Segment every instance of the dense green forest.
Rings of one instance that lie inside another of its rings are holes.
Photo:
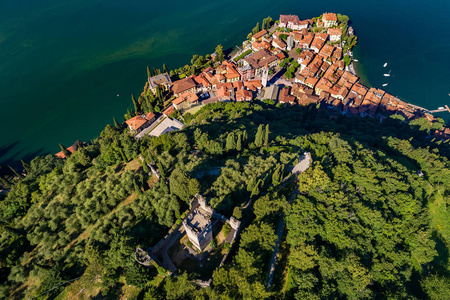
[[[194,115],[184,116],[187,126],[181,131],[134,141],[127,129],[108,125],[99,138],[80,148],[64,160],[51,156],[38,157],[24,166],[26,176],[3,177],[3,186],[11,185],[11,191],[0,200],[0,298],[13,299],[103,299],[297,299],[349,298],[444,299],[449,297],[449,257],[450,219],[447,209],[450,203],[450,143],[434,139],[427,134],[432,127],[422,120],[408,124],[391,117],[382,123],[372,118],[347,117],[331,118],[326,110],[297,106],[281,107],[259,103],[218,103],[206,105]],[[192,282],[199,276],[194,272],[182,272],[169,276],[153,267],[145,267],[135,262],[133,254],[137,246],[144,249],[154,245],[175,225],[180,223],[191,199],[198,192],[207,197],[210,205],[225,216],[234,216],[242,221],[241,232],[223,267],[214,271],[211,288],[199,288]],[[277,239],[276,230],[279,219],[284,216],[287,229],[283,235],[273,284],[270,290],[265,288],[270,256]],[[311,152],[313,166],[296,178],[291,177],[289,171],[304,151]],[[147,163],[155,162],[162,178],[150,177]],[[299,191],[289,204],[289,199],[295,189]]]

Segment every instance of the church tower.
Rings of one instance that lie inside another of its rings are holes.
[[[266,65],[264,69],[263,70],[262,74],[262,78],[261,82],[263,87],[266,87],[267,86],[268,78],[269,69],[268,66],[268,62],[266,62]]]

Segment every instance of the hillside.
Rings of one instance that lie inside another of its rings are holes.
[[[99,139],[75,152],[66,160],[48,156],[35,158],[26,169],[27,176],[14,184],[10,193],[0,203],[2,223],[1,232],[1,297],[13,299],[33,298],[54,299],[88,298],[96,295],[100,298],[181,299],[200,297],[204,299],[233,298],[373,298],[420,298],[441,299],[448,289],[450,221],[446,212],[449,203],[450,171],[448,143],[431,140],[424,131],[391,118],[380,124],[372,119],[350,118],[330,119],[327,112],[313,107],[282,107],[251,103],[215,103],[203,107],[184,130],[134,142],[127,130],[118,130],[108,125]],[[214,271],[211,288],[199,288],[191,281],[201,275],[179,269],[179,276],[160,277],[156,268],[141,266],[133,260],[135,247],[147,248],[152,246],[180,221],[192,197],[198,192],[206,197],[211,206],[226,217],[233,215],[242,221],[240,234],[223,267]],[[277,238],[276,227],[282,213],[286,214],[287,234],[283,235],[272,290],[265,290],[269,259]],[[304,151],[311,153],[314,165],[296,179],[289,175],[289,169]],[[138,153],[148,162],[156,161],[163,180],[156,181],[144,164],[139,164]],[[298,194],[289,205],[287,201],[293,190],[298,189]],[[424,176],[416,175],[420,169]]]

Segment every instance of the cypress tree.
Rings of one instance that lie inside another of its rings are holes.
[[[233,132],[232,132],[227,135],[226,144],[226,150],[229,151],[235,150],[236,146],[234,134]]]
[[[154,77],[153,76],[149,67],[147,65],[147,72],[148,78]]]
[[[263,19],[262,25],[262,29],[267,29],[266,26],[267,28],[266,19]]]
[[[159,172],[160,177],[163,179],[165,179],[166,175],[163,167],[161,163],[159,161],[157,164]]]
[[[264,144],[266,147],[269,143],[269,124],[267,124],[265,129]]]
[[[1,181],[4,187],[9,187],[11,185],[7,179],[2,177],[0,177],[0,181]]]
[[[116,129],[120,129],[120,125],[116,119],[115,118],[114,116],[113,119],[114,125]]]
[[[21,161],[23,168],[26,173],[28,173],[30,168],[30,164],[26,163],[23,159],[19,160]]]
[[[259,32],[260,30],[260,23],[258,22],[254,28],[252,32],[254,33],[252,34],[255,34]]]
[[[131,97],[134,107],[134,109],[136,113],[140,111],[139,103],[136,100],[133,94],[132,93]]]
[[[260,187],[262,187],[263,183],[261,179],[259,179],[255,186],[253,188],[251,193],[251,197],[256,196],[260,194]]]
[[[20,178],[24,177],[13,168],[10,166],[9,167],[10,169],[15,175],[16,176],[19,178]]]
[[[236,146],[236,149],[237,151],[241,151],[242,149],[242,136],[243,135],[239,134],[238,135]]]
[[[274,186],[279,184],[280,183],[281,173],[281,169],[280,165],[278,165],[275,170],[272,176],[272,183]]]
[[[261,147],[263,143],[263,126],[261,123],[258,128],[257,132],[255,136],[255,144],[257,147]]]
[[[163,67],[164,73],[168,73],[169,75],[169,71],[166,65],[167,64],[163,64]]]
[[[68,149],[66,148],[61,144],[59,144],[60,147],[62,151],[65,156],[65,158],[68,158],[70,155],[71,154],[70,151],[66,150]]]
[[[153,73],[156,77],[157,73],[156,69],[154,66],[153,68]]]
[[[244,130],[242,134],[242,139],[244,143],[247,143],[248,141],[248,134],[246,130]]]

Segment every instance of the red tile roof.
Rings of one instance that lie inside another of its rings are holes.
[[[174,82],[173,85],[172,89],[174,93],[175,94],[179,94],[192,88],[195,88],[197,84],[196,83],[191,77],[188,77]]]
[[[138,115],[126,121],[126,123],[131,129],[136,130],[146,123],[148,120],[145,118],[139,115]]]

